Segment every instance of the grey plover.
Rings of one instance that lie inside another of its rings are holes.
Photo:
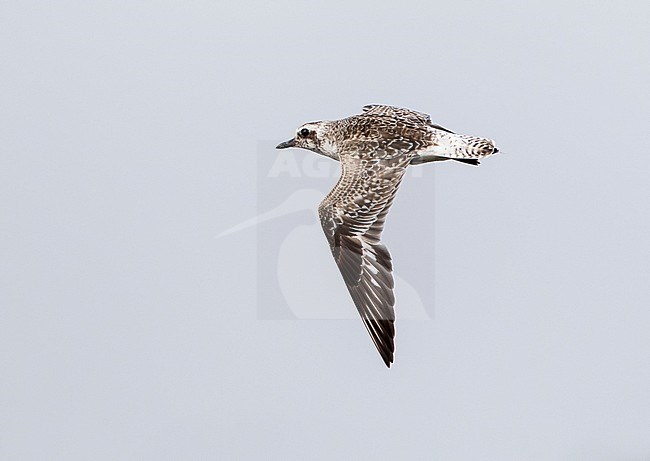
[[[394,359],[394,286],[391,255],[380,240],[387,214],[408,166],[438,161],[451,160],[478,166],[479,160],[498,152],[492,140],[471,136],[457,134],[432,122],[429,115],[408,109],[382,105],[368,105],[363,108],[363,113],[339,120],[305,123],[297,129],[294,138],[278,145],[278,149],[293,147],[307,149],[341,162],[342,175],[334,187],[320,204],[318,210],[322,226],[337,264],[354,303],[375,345],[386,365],[390,367]]]

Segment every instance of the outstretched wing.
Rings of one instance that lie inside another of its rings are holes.
[[[347,158],[342,160],[342,174],[337,184],[319,206],[320,219],[333,255],[356,307],[377,349],[388,367],[394,360],[394,286],[391,257],[386,247],[379,242],[386,217],[410,159],[405,157],[391,160]]]

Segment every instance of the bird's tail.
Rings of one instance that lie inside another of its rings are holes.
[[[475,165],[479,165],[479,159],[485,158],[499,152],[493,141],[489,139],[465,135],[459,135],[452,133],[442,133],[433,141],[437,144],[424,151],[416,158],[410,164],[421,164],[435,161],[454,160],[464,163]]]

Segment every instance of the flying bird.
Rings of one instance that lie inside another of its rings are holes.
[[[340,162],[342,171],[339,180],[318,207],[320,221],[332,253],[363,322],[386,366],[390,367],[394,360],[395,304],[392,259],[388,249],[381,242],[381,235],[387,215],[408,166],[438,161],[452,160],[478,166],[479,160],[499,152],[492,140],[459,134],[432,122],[429,115],[408,109],[384,105],[366,105],[362,113],[339,120],[310,122],[299,126],[293,138],[278,145],[278,149],[293,147],[306,149]]]

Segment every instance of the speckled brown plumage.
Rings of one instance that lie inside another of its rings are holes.
[[[407,109],[381,105],[364,106],[362,114],[335,121],[310,122],[299,127],[294,138],[277,146],[278,148],[301,147],[329,157],[341,162],[342,173],[336,185],[321,203],[318,210],[322,226],[334,257],[355,305],[377,349],[388,368],[394,360],[394,286],[391,257],[386,247],[379,242],[387,214],[408,166],[436,161],[451,160],[478,165],[478,160],[499,152],[491,140],[458,134],[433,123],[428,115]]]

